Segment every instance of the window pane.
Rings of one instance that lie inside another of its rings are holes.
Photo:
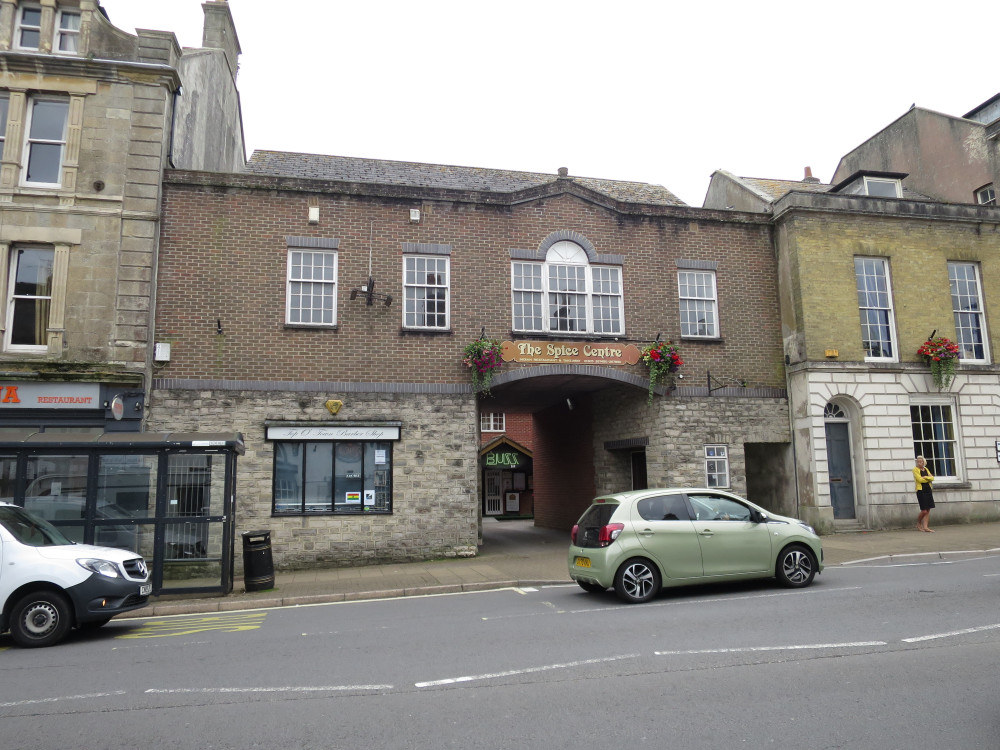
[[[331,511],[333,456],[333,443],[304,443],[304,460],[305,470],[304,493],[305,513],[320,512],[327,512]]]
[[[404,257],[404,326],[411,327],[438,328],[448,328],[448,258]]]
[[[64,139],[66,119],[68,110],[68,102],[62,101],[34,100],[32,106],[32,119],[30,133],[30,139],[37,140],[61,141]]]
[[[862,344],[868,358],[891,358],[895,355],[892,339],[891,304],[886,264],[882,259],[855,258],[856,281],[861,327]]]
[[[0,97],[0,139],[5,138],[7,119],[8,119],[9,99],[6,95],[5,96]]]
[[[982,304],[980,296],[977,267],[970,263],[948,263],[956,335],[962,359],[985,360],[985,350],[982,327]]]
[[[911,405],[911,420],[914,443],[914,455],[923,455],[932,474],[936,477],[957,477],[956,451],[957,443],[952,416],[952,409],[950,405]]]
[[[274,513],[293,512],[301,513],[303,509],[303,496],[301,480],[303,469],[303,443],[275,443],[274,472]]]
[[[60,182],[60,169],[62,146],[53,144],[35,144],[30,145],[26,177],[27,182],[31,182],[55,184]]]
[[[363,493],[363,444],[352,442],[337,442],[336,447],[336,473],[334,491],[334,502],[338,511],[361,513]]]

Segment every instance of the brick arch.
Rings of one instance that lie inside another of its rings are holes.
[[[609,367],[590,365],[538,365],[508,370],[494,377],[491,383],[492,388],[515,382],[539,377],[571,375],[604,379],[637,387],[644,391],[648,389],[648,379],[628,373]],[[658,385],[657,392],[662,394],[666,389]]]
[[[590,263],[596,263],[598,259],[598,254],[595,247],[586,237],[579,233],[571,230],[559,230],[551,233],[543,239],[539,246],[539,251],[540,257],[544,258],[547,251],[551,246],[561,241],[569,241],[579,245],[586,253]]]

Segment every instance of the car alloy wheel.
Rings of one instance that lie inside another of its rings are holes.
[[[782,551],[778,564],[777,576],[784,585],[791,587],[801,587],[808,586],[812,581],[816,572],[816,567],[812,553],[801,545],[793,545]]]
[[[617,596],[627,603],[642,603],[654,597],[660,591],[660,575],[654,564],[642,558],[634,558],[625,562],[618,570],[615,577],[614,586]]]

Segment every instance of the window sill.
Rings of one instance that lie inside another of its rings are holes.
[[[553,341],[570,340],[579,340],[583,341],[590,340],[628,341],[624,333],[563,332],[516,331],[511,331],[511,340],[549,340]]]
[[[454,333],[450,328],[446,329],[435,329],[411,328],[403,327],[399,330],[401,335],[420,335],[443,336],[450,336]]]
[[[285,322],[284,327],[286,329],[303,330],[331,330],[335,331],[339,329],[337,324],[328,325],[318,324],[311,324],[289,323]]]
[[[936,480],[933,484],[933,491],[964,490],[969,490],[973,488],[971,482],[951,481],[942,481]]]
[[[703,337],[681,336],[680,340],[684,342],[693,343],[718,344],[723,344],[725,340],[721,337]]]

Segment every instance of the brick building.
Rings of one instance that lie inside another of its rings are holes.
[[[805,518],[822,530],[857,527],[881,528],[913,525],[917,510],[911,472],[915,455],[924,455],[935,477],[935,519],[953,522],[1000,519],[1000,503],[996,491],[1000,421],[996,326],[989,303],[1000,295],[1000,208],[972,202],[983,174],[972,174],[963,191],[964,203],[939,202],[924,195],[934,177],[882,171],[888,164],[876,163],[870,171],[857,170],[839,184],[741,178],[722,171],[714,174],[705,207],[728,205],[772,216],[779,269],[783,337],[796,462],[796,488]],[[934,334],[958,342],[962,354],[954,380],[942,388],[917,350]]]
[[[639,486],[680,484],[728,486],[779,512],[795,512],[775,270],[768,217],[689,208],[659,186],[556,175],[258,151],[243,175],[172,171],[165,176],[156,342],[170,345],[171,361],[156,363],[149,426],[156,430],[227,429],[243,433],[248,451],[240,464],[237,517],[239,528],[270,528],[276,565],[286,567],[475,554],[481,531],[482,414],[531,414],[533,514],[537,525],[568,529],[594,494]],[[481,337],[503,342],[505,360],[487,395],[474,393],[462,351]],[[682,347],[682,377],[658,385],[651,399],[640,350],[660,339]]]

